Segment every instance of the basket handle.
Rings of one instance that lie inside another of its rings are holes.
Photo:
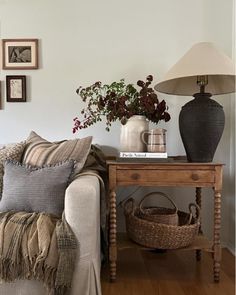
[[[130,214],[134,213],[135,207],[134,199],[132,198],[130,198],[128,199],[123,202],[122,202],[121,206],[123,207],[126,214]]]
[[[173,206],[175,210],[175,212],[176,214],[178,210],[176,206],[176,205],[171,198],[166,195],[165,193],[161,192],[157,191],[159,192],[152,192],[145,195],[141,200],[139,204],[139,208],[142,213],[144,213],[142,205],[143,205],[144,200],[150,197],[150,196],[158,194],[159,195],[164,197],[168,199]]]
[[[188,225],[192,223],[191,222],[193,217],[193,207],[195,208],[196,212],[196,217],[197,223],[200,222],[200,208],[197,204],[193,203],[190,203],[189,206],[189,211],[190,213],[189,218]]]

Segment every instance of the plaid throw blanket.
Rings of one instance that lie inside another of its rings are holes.
[[[11,282],[20,279],[34,279],[42,281],[47,289],[49,295],[64,295],[71,286],[71,282],[74,266],[77,244],[76,240],[72,231],[66,221],[63,214],[62,220],[48,214],[42,213],[37,213],[15,212],[12,211],[0,213],[0,281]]]

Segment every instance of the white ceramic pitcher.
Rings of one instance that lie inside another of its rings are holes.
[[[129,152],[144,152],[146,148],[146,146],[144,142],[143,142],[141,138],[142,132],[147,131],[148,129],[149,121],[145,118],[147,117],[139,115],[135,115],[128,119],[128,120],[126,124],[121,126],[120,143],[120,151]]]

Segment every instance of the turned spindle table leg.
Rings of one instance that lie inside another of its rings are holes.
[[[200,187],[196,187],[196,203],[200,208],[200,210],[202,206],[201,201],[201,189]],[[196,250],[196,260],[199,261],[201,260],[201,250]],[[199,234],[202,234],[201,223],[201,219],[200,221]],[[198,216],[198,211],[197,213],[197,218]]]
[[[111,191],[110,194],[110,217],[109,236],[109,252],[110,272],[110,281],[113,282],[116,280],[116,269],[117,253],[117,249],[116,230],[116,226],[117,228],[116,221],[116,195],[115,191]]]
[[[215,282],[219,282],[220,278],[220,269],[221,253],[220,238],[221,218],[221,193],[215,191],[214,196],[214,240],[213,249],[214,253],[213,254],[214,264],[213,268],[214,274],[214,280]]]

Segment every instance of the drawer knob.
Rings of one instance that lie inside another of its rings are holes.
[[[137,173],[135,173],[131,175],[131,178],[134,180],[138,180],[140,177],[141,176]]]
[[[199,178],[198,174],[194,174],[193,172],[192,177],[192,179],[195,181],[199,180]]]

